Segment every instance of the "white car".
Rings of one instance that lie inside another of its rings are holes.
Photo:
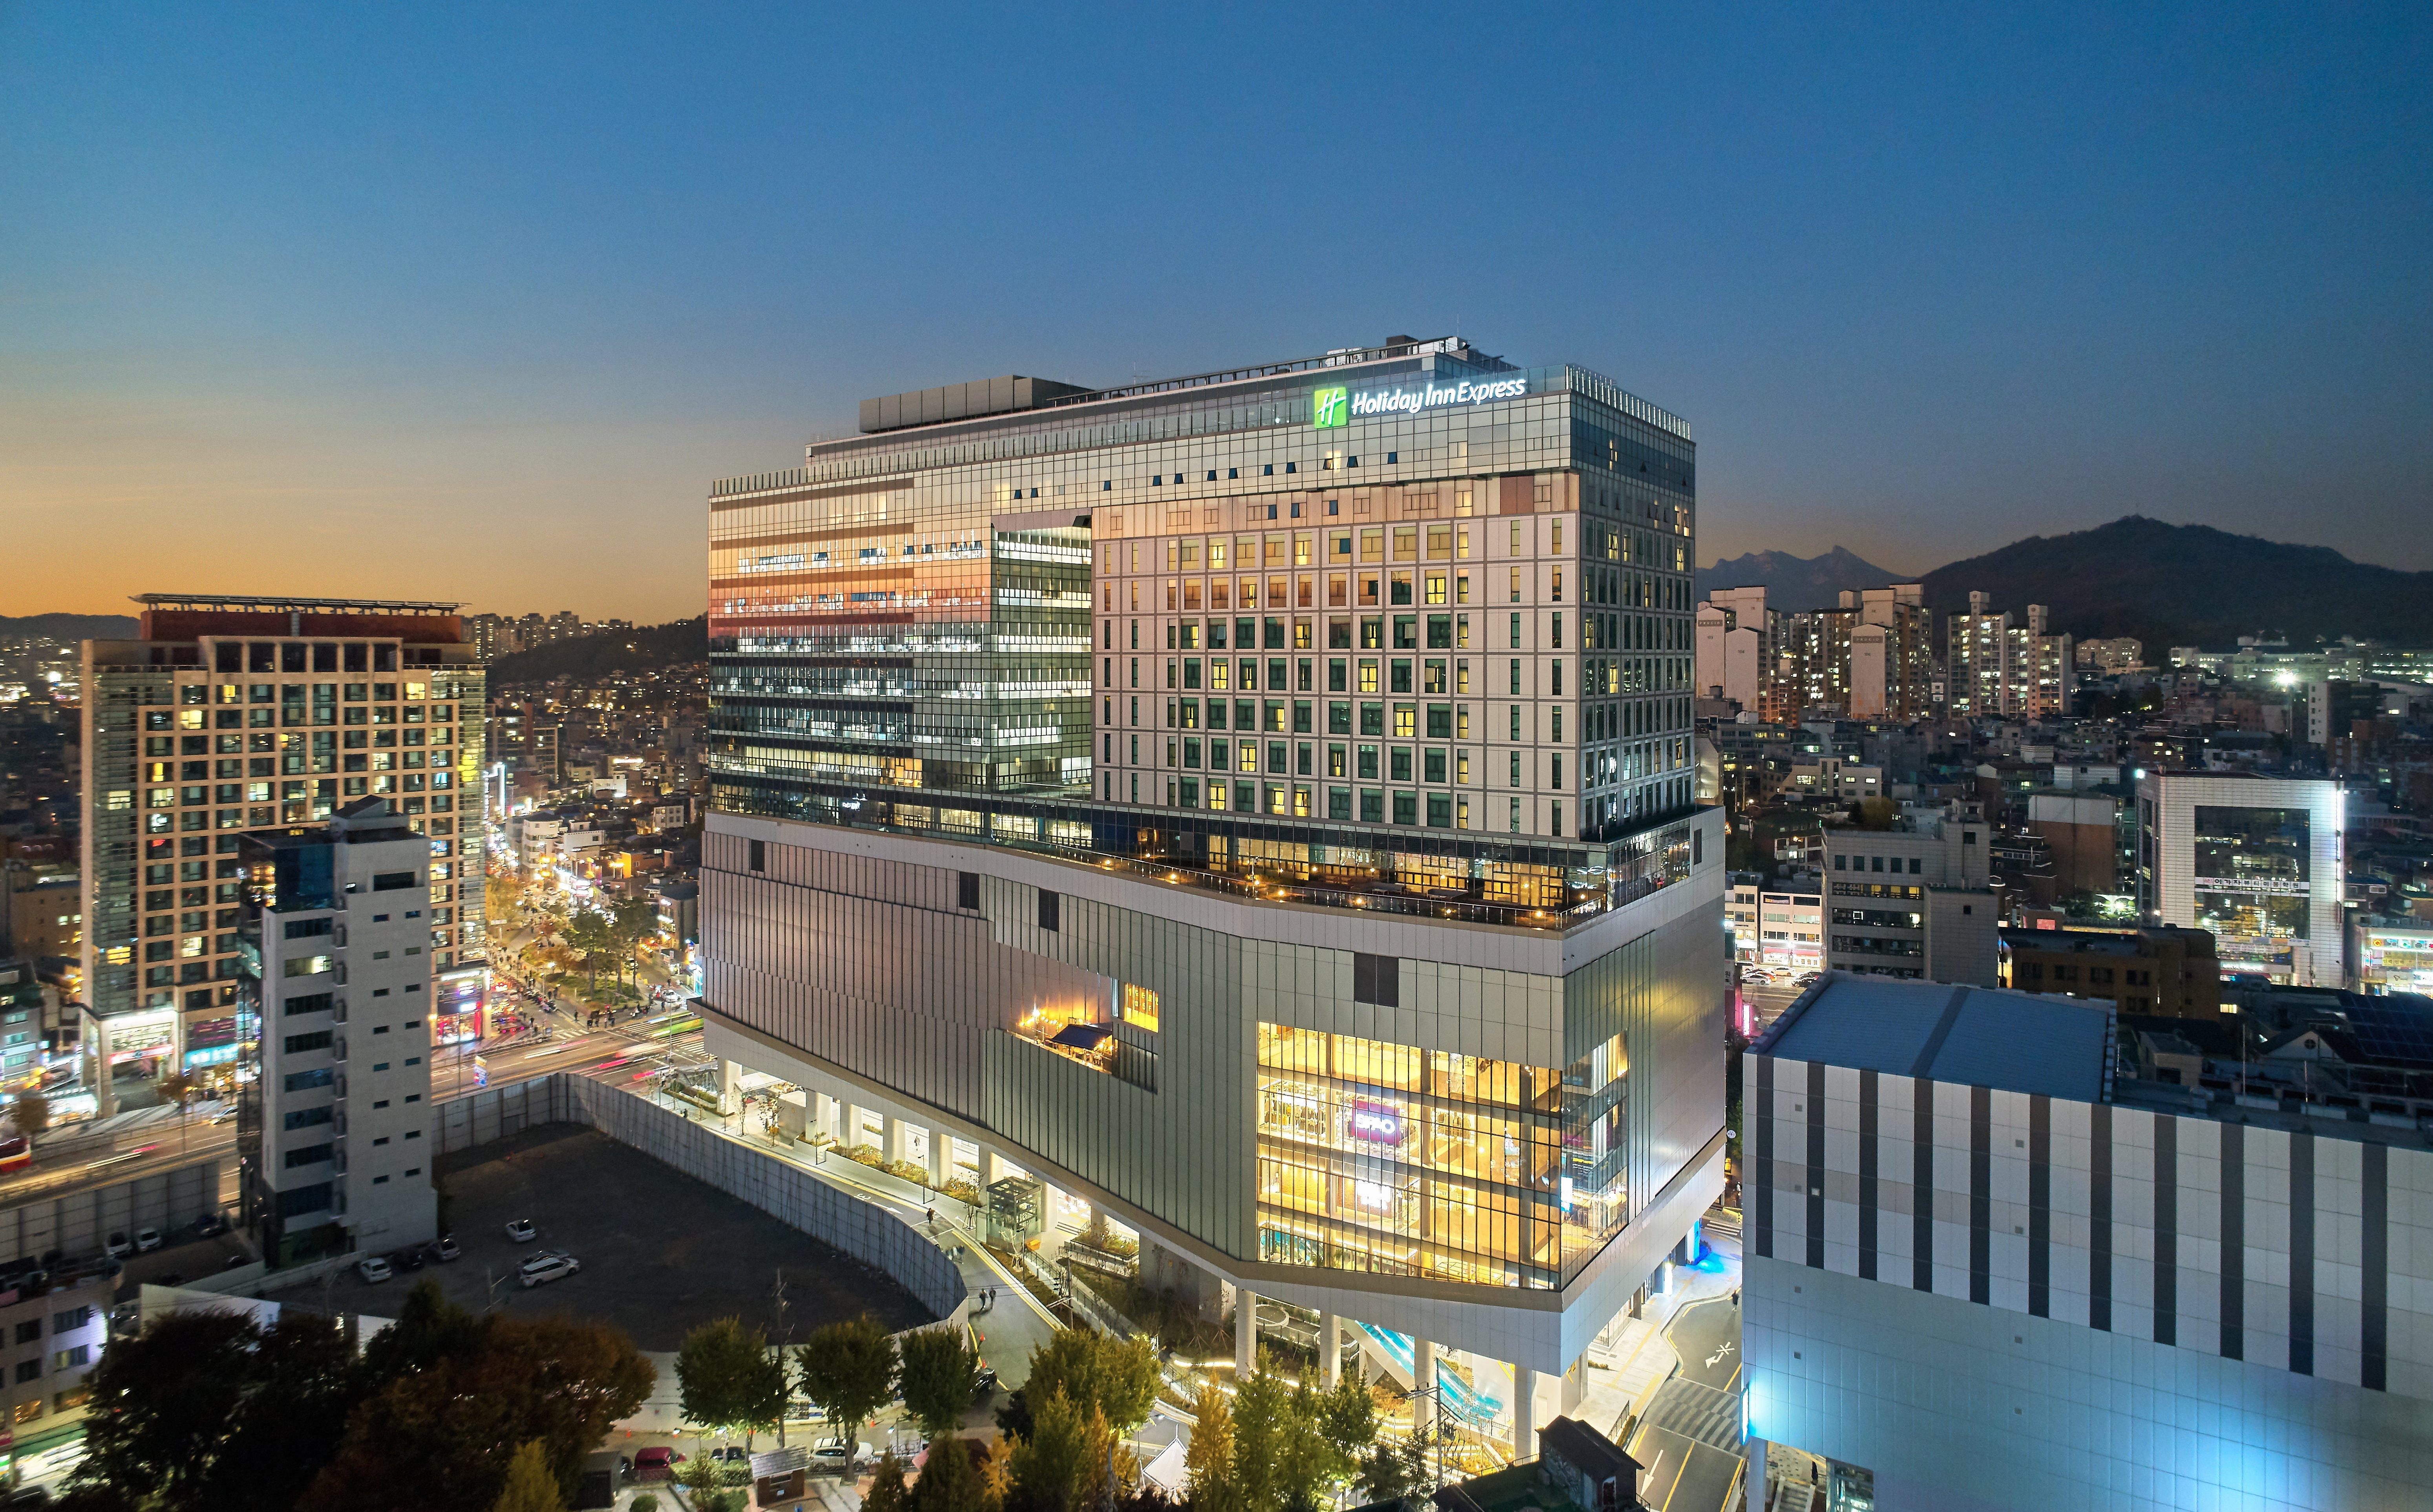
[[[135,1249],[138,1253],[149,1252],[160,1248],[163,1239],[160,1232],[155,1228],[146,1227],[137,1231],[135,1237]]]
[[[828,1440],[816,1445],[811,1452],[811,1465],[813,1469],[842,1472],[871,1461],[873,1453],[872,1446],[867,1443],[849,1446],[842,1440]]]
[[[392,1268],[387,1259],[377,1255],[368,1255],[359,1260],[356,1267],[365,1283],[384,1283],[392,1277]]]
[[[506,1237],[520,1242],[529,1241],[536,1237],[536,1229],[532,1220],[524,1217],[508,1222],[505,1226]]]
[[[545,1254],[534,1257],[523,1264],[519,1272],[519,1283],[527,1289],[579,1272],[581,1264],[571,1256],[561,1254]]]

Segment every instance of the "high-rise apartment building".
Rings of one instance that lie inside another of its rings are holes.
[[[430,1057],[435,999],[430,930],[432,875],[445,866],[390,797],[363,797],[347,802],[323,827],[246,835],[240,852],[250,892],[240,934],[240,998],[261,1026],[260,1076],[241,1091],[237,1140],[242,1214],[274,1266],[353,1249],[383,1250],[422,1244],[435,1236],[436,1197],[429,1173],[434,1156]]]
[[[708,1046],[809,1091],[818,1126],[950,1172],[969,1155],[994,1195],[1011,1164],[1140,1231],[1148,1271],[1278,1297],[1403,1335],[1423,1375],[1438,1348],[1472,1353],[1517,1439],[1578,1400],[1582,1349],[1640,1289],[1721,1189],[1725,944],[1719,817],[1694,807],[1690,755],[1694,451],[1685,424],[1580,367],[1517,368],[1453,340],[1387,346],[1095,393],[1012,377],[872,402],[860,436],[810,446],[805,467],[719,482],[709,497],[713,740],[701,905]]]
[[[2028,605],[2024,621],[2015,624],[2009,612],[1993,613],[1989,593],[1971,591],[1969,612],[1950,616],[1947,627],[1947,699],[1953,714],[2035,720],[2067,715],[2076,689],[2073,644],[2069,635],[2050,633],[2047,607]]]
[[[2135,879],[2137,907],[2148,921],[2212,931],[2223,978],[2247,976],[2287,985],[2338,987],[2343,980],[2345,793],[2330,779],[2266,777],[2243,773],[2151,771],[2135,780],[2138,831]]]
[[[424,945],[447,1007],[476,1007],[483,955],[481,765],[485,673],[451,603],[145,594],[136,639],[84,642],[84,982],[97,1089],[105,1113],[113,1105],[108,1071],[112,1060],[149,1047],[191,1070],[231,1066],[248,1053],[258,1030],[240,999],[243,837],[324,822],[353,798],[389,795],[432,858]]]
[[[1699,697],[1726,699],[1738,704],[1744,712],[1757,713],[1765,707],[1775,672],[1780,615],[1767,607],[1765,587],[1760,586],[1710,590],[1706,601],[1694,613],[1694,688]]]

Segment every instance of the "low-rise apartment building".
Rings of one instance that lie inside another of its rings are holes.
[[[2055,994],[2110,1001],[2124,1014],[2216,1019],[2221,1011],[2220,973],[2211,934],[2204,930],[2160,926],[2119,929],[2039,927],[2003,929],[2004,986],[2030,994]]]

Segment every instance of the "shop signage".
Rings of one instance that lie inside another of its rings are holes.
[[[1352,1137],[1381,1144],[1399,1144],[1403,1140],[1404,1129],[1403,1117],[1390,1108],[1375,1103],[1356,1102],[1352,1105],[1347,1130]]]
[[[1354,416],[1372,416],[1473,405],[1521,397],[1527,392],[1528,382],[1524,375],[1494,379],[1464,380],[1456,382],[1364,391],[1350,397],[1350,410]]]

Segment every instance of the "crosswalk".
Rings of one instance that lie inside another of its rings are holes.
[[[1662,1429],[1727,1453],[1737,1453],[1741,1446],[1741,1407],[1738,1396],[1676,1376],[1659,1387],[1642,1422],[1647,1427]]]

